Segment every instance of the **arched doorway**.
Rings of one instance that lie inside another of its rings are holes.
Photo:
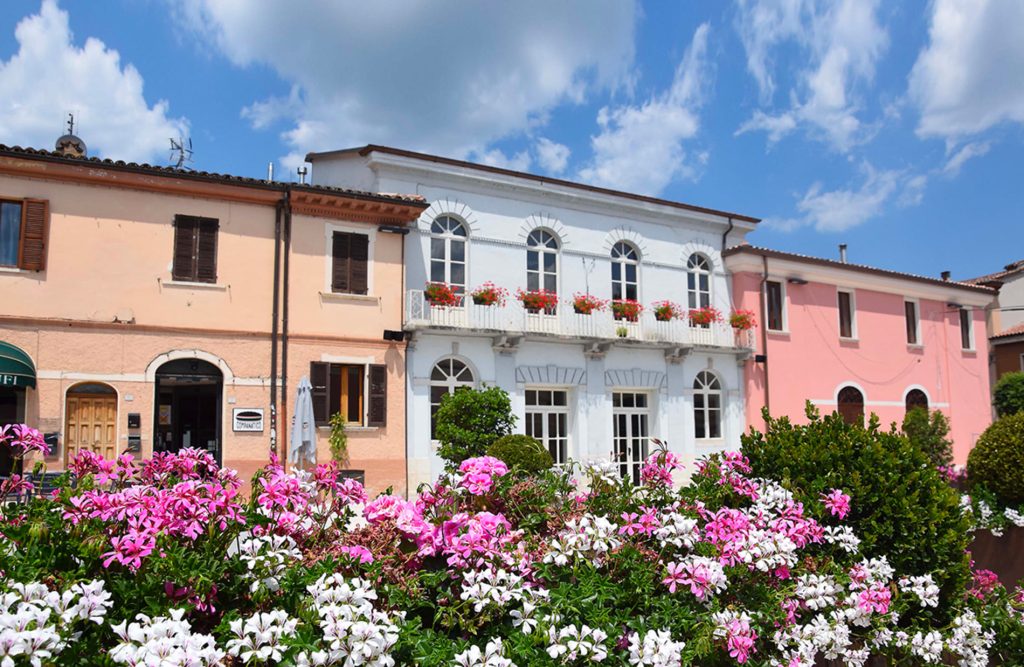
[[[65,420],[64,424],[65,464],[83,450],[91,451],[109,460],[115,459],[118,454],[118,399],[116,391],[108,384],[88,382],[75,385],[68,389],[65,399]]]
[[[840,390],[837,398],[838,406],[838,411],[846,423],[864,426],[864,397],[860,390],[851,386],[847,386]]]
[[[929,409],[929,404],[927,396],[922,390],[914,388],[907,392],[905,399],[906,412],[908,412],[913,409],[918,408]]]
[[[154,451],[176,452],[185,447],[205,449],[221,461],[221,439],[223,375],[218,367],[202,359],[186,358],[166,362],[157,369],[155,376]]]

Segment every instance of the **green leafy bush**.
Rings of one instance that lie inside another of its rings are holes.
[[[536,439],[530,436],[519,434],[502,436],[487,448],[487,455],[498,458],[511,468],[516,467],[527,473],[536,473],[551,468],[554,464],[554,460],[546,448]]]
[[[993,390],[993,402],[998,416],[1012,415],[1024,411],[1024,372],[1011,372],[1003,375],[997,382]]]
[[[902,425],[902,432],[916,448],[923,452],[935,466],[947,466],[952,464],[952,441],[948,438],[949,430],[949,422],[943,413],[937,410],[929,412],[926,408],[916,407],[907,412]]]
[[[330,429],[329,442],[332,461],[333,460],[344,466],[348,464],[348,454],[347,441],[348,437],[346,432],[347,418],[340,412],[332,415],[329,421]]]
[[[1024,412],[1003,417],[994,422],[981,436],[969,455],[967,464],[968,482],[972,488],[983,487],[995,494],[1001,504],[1015,506],[1024,502]]]
[[[836,412],[823,418],[809,402],[807,406],[808,424],[792,424],[787,417],[772,419],[765,410],[766,432],[752,431],[742,437],[742,451],[750,460],[755,477],[777,479],[803,503],[817,504],[828,489],[839,488],[851,496],[852,509],[846,522],[862,539],[862,551],[869,556],[884,556],[900,571],[916,574],[934,573],[945,603],[962,598],[969,575],[967,519],[959,508],[959,494],[942,479],[927,457],[897,432],[880,430],[877,416],[872,416],[867,427],[847,424]]]
[[[443,397],[435,417],[435,435],[440,442],[439,455],[451,464],[455,465],[468,458],[482,456],[495,440],[511,433],[515,422],[508,394],[498,386],[477,390],[465,387]]]

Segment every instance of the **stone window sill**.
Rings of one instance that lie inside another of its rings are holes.
[[[229,288],[227,284],[181,281],[171,280],[169,281],[161,281],[161,285],[164,286],[185,289],[201,289],[215,291],[225,291]]]
[[[376,303],[380,303],[380,297],[375,295],[366,295],[342,293],[326,292],[319,292],[322,301],[329,302],[349,302]]]

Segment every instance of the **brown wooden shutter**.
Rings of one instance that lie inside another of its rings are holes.
[[[311,395],[313,403],[314,421],[317,426],[325,426],[329,424],[330,415],[328,381],[329,368],[330,364],[321,362],[310,362],[310,380],[312,387]]]
[[[216,283],[217,277],[217,241],[219,226],[217,219],[198,218],[196,264],[196,278],[197,282]]]
[[[19,254],[19,265],[21,269],[36,271],[45,270],[47,249],[49,219],[48,200],[24,199],[22,209],[22,224]]]
[[[369,365],[368,426],[375,427],[386,427],[387,399],[387,365]]]
[[[173,256],[172,275],[173,280],[190,281],[195,281],[197,277],[196,262],[196,249],[199,223],[198,219],[192,216],[176,215],[174,224],[175,228]]]
[[[339,232],[334,232],[332,246],[332,292],[349,292],[350,288],[349,274],[350,260],[350,240],[351,234]]]
[[[360,234],[351,234],[350,249],[351,253],[350,270],[350,291],[355,294],[368,294],[368,266],[369,262],[368,251],[368,236]]]

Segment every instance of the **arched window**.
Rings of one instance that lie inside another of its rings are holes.
[[[689,257],[687,264],[688,274],[687,278],[688,296],[688,309],[697,309],[711,305],[711,264],[708,258],[700,254],[694,254]]]
[[[617,300],[627,299],[632,300],[638,300],[638,274],[639,254],[636,248],[627,242],[619,241],[612,246],[611,255],[612,299]]]
[[[915,408],[922,408],[928,411],[929,405],[927,395],[921,389],[913,389],[906,393],[905,403],[907,412]]]
[[[432,371],[430,379],[431,436],[434,437],[435,417],[438,408],[444,395],[453,394],[459,387],[475,387],[475,380],[472,371],[464,362],[454,358],[447,358],[439,361]]]
[[[527,290],[545,290],[557,294],[558,280],[558,253],[559,247],[557,238],[550,232],[544,229],[535,229],[529,235],[527,241]]]
[[[430,281],[450,284],[458,294],[464,293],[466,282],[466,259],[467,229],[463,222],[452,216],[442,214],[431,223],[430,258]]]
[[[838,411],[846,423],[850,424],[863,425],[864,421],[864,397],[860,390],[852,386],[848,386],[841,389],[838,395]]]
[[[695,438],[700,439],[722,438],[721,429],[722,395],[721,384],[716,375],[709,371],[701,371],[696,377],[693,384],[694,392],[694,406]]]

